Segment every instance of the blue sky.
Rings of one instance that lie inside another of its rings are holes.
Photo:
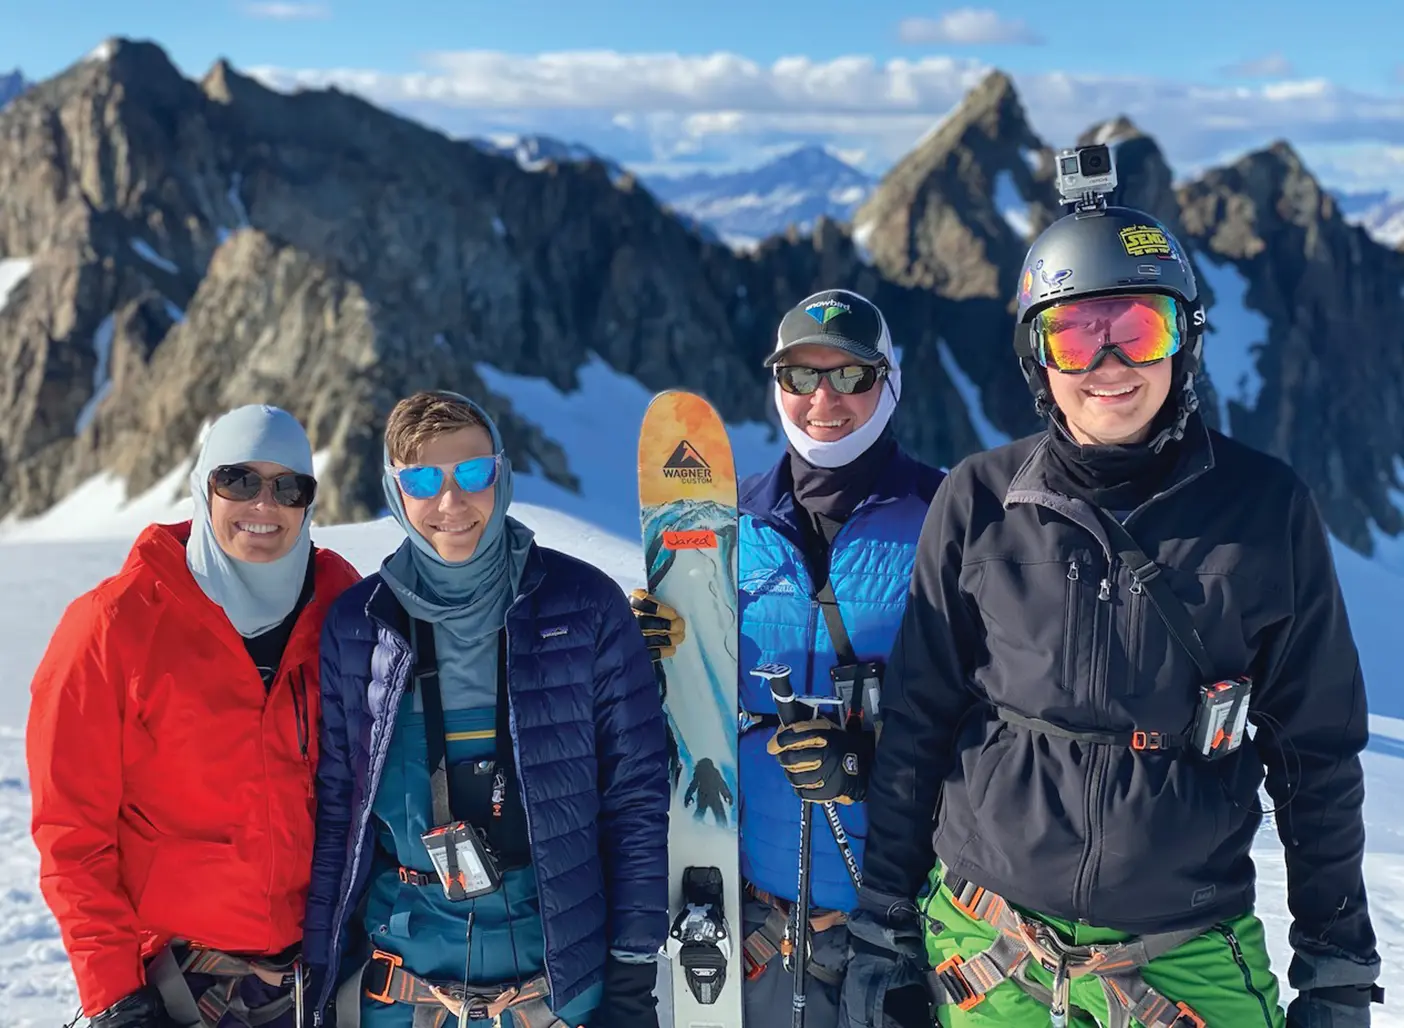
[[[139,35],[160,41],[185,70],[196,74],[222,53],[240,65],[322,68],[371,67],[390,72],[415,70],[418,55],[426,51],[485,49],[520,53],[588,49],[699,54],[726,50],[766,62],[794,53],[820,59],[861,52],[883,59],[934,51],[959,53],[1019,71],[1088,71],[1224,81],[1221,68],[1281,53],[1303,77],[1322,76],[1355,88],[1400,89],[1395,74],[1404,57],[1404,8],[1395,0],[1338,0],[1324,17],[1317,0],[1180,0],[1170,5],[1133,0],[1083,0],[1072,8],[1023,2],[994,3],[989,8],[1046,39],[1043,45],[944,46],[902,43],[898,29],[905,18],[935,18],[960,6],[890,0],[729,0],[667,4],[637,0],[409,0],[335,0],[277,5],[210,0],[44,0],[38,3],[6,2],[0,41],[0,68],[17,65],[37,78],[55,73],[106,35]],[[277,6],[306,9],[307,17],[261,18],[250,11]]]
[[[335,83],[457,134],[538,130],[584,141],[628,162],[658,168],[744,165],[797,142],[821,141],[875,170],[898,158],[990,66],[1013,73],[1036,129],[1057,146],[1094,121],[1126,111],[1164,144],[1179,171],[1192,169],[1283,135],[1295,142],[1327,176],[1364,185],[1404,177],[1404,7],[1399,0],[1336,0],[1325,12],[1307,0],[1180,0],[1173,4],[1085,0],[1073,7],[1002,0],[974,8],[887,0],[715,0],[692,4],[613,0],[421,0],[399,3],[364,0],[126,0],[3,0],[0,69],[17,66],[33,79],[55,74],[110,34],[155,39],[188,75],[200,76],[219,55],[279,87]]]

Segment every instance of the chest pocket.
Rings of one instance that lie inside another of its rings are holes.
[[[1099,627],[1104,634],[1107,628],[1097,609],[1101,572],[1084,553],[1067,559],[1028,561],[992,557],[980,562],[974,582],[976,604],[983,622],[989,663],[976,674],[992,702],[1019,710],[1068,708],[1076,700],[1087,701],[1092,697],[1094,677],[1098,670],[1096,638]]]

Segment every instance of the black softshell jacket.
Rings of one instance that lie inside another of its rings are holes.
[[[1286,851],[1290,911],[1302,935],[1364,958],[1376,950],[1363,883],[1363,774],[1358,755],[1368,740],[1366,693],[1323,522],[1306,486],[1286,464],[1210,430],[1192,418],[1178,468],[1163,490],[1124,522],[1187,608],[1221,676],[1252,675],[1255,739],[1219,762],[1065,739],[997,720],[994,705],[1075,730],[1186,732],[1195,710],[1201,676],[1115,554],[1089,504],[1052,492],[1044,476],[1047,436],[1041,435],[968,457],[943,482],[922,529],[909,603],[884,684],[884,719],[868,794],[870,829],[860,906],[880,914],[916,897],[937,856],[955,873],[1036,912],[1138,934],[1196,927],[1245,913],[1255,901],[1251,845],[1262,816],[1256,793],[1265,776]]]

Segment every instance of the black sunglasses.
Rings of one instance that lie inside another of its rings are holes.
[[[259,496],[265,482],[271,483],[273,501],[280,506],[292,508],[306,508],[312,503],[316,493],[316,481],[312,476],[289,472],[266,478],[245,465],[221,465],[211,472],[210,483],[215,493],[224,499],[235,502],[247,502]]]
[[[838,393],[848,395],[865,393],[873,388],[887,373],[887,367],[859,364],[827,369],[819,369],[801,366],[784,365],[776,367],[775,376],[782,390],[795,395],[810,395],[819,388],[821,381],[827,379],[832,389]]]

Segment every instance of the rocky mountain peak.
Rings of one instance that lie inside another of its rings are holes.
[[[993,71],[907,155],[892,168],[854,216],[856,236],[870,249],[875,265],[894,280],[934,290],[950,299],[1012,297],[1019,265],[1031,239],[1057,216],[1051,187],[1052,165],[1047,148],[1032,130],[1010,78]]]
[[[1206,359],[1237,370],[1236,380],[1216,376],[1229,426],[1235,435],[1290,462],[1313,486],[1336,533],[1356,547],[1368,550],[1370,521],[1395,534],[1404,521],[1387,496],[1399,461],[1404,461],[1404,345],[1400,345],[1404,315],[1404,256],[1375,242],[1360,228],[1350,225],[1290,145],[1280,142],[1206,174],[1176,190],[1189,243],[1199,249],[1199,262],[1222,300],[1225,312],[1210,311],[1211,336],[1206,343]]]
[[[1169,164],[1155,139],[1146,134],[1126,115],[1093,125],[1076,140],[1076,147],[1104,144],[1110,148],[1118,177],[1118,187],[1109,197],[1109,204],[1143,210],[1162,222],[1176,238],[1187,244],[1179,200],[1174,187],[1174,176]],[[1203,301],[1208,307],[1214,304],[1213,289],[1192,249],[1189,255]]]
[[[20,70],[17,68],[10,72],[0,72],[0,109],[4,106],[25,91],[29,85],[24,78]]]

